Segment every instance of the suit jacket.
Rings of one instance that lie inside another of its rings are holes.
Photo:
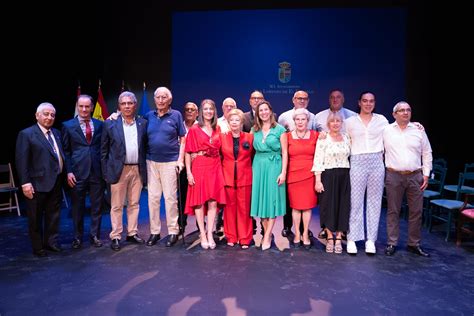
[[[113,185],[119,181],[125,162],[126,156],[125,137],[123,127],[122,115],[115,120],[106,120],[104,123],[101,142],[101,160],[103,177],[106,182]],[[138,142],[138,156],[139,172],[144,186],[147,184],[146,154],[147,120],[142,118],[136,117],[136,121]]]
[[[16,165],[18,176],[20,181],[20,185],[31,183],[36,192],[50,192],[53,188],[56,182],[57,178],[61,173],[58,158],[52,147],[40,128],[38,124],[32,126],[23,130],[18,134],[16,146]],[[56,129],[52,128],[51,130],[57,144],[61,157],[64,163],[65,158],[61,142],[61,133]]]
[[[225,184],[227,186],[246,186],[252,184],[252,158],[254,153],[253,146],[253,134],[241,132],[239,140],[239,150],[237,160],[234,158],[232,133],[220,134],[222,144],[221,149],[222,157],[222,162]],[[235,161],[237,164],[237,174],[236,181],[234,181],[235,177]]]
[[[94,127],[94,133],[90,144],[88,143],[82,130],[78,118],[74,118],[63,123],[62,130],[62,141],[66,159],[65,164],[67,174],[68,173],[73,173],[78,180],[85,180],[92,174],[98,177],[102,178],[101,165],[101,159],[100,152],[102,131],[103,129],[103,122],[93,118],[90,120]]]
[[[254,125],[255,115],[254,117],[253,110],[251,110],[249,111],[244,113],[244,121],[242,131],[245,132],[250,132],[251,129]],[[277,117],[277,116],[275,112],[273,114],[276,121]]]
[[[242,130],[245,132],[250,132],[250,131],[254,124],[254,115],[252,110],[249,111],[244,113],[244,121]]]

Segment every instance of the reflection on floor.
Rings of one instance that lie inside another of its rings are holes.
[[[162,223],[162,240],[152,247],[124,242],[121,252],[113,252],[109,246],[110,217],[107,213],[103,219],[102,232],[103,248],[93,248],[86,240],[81,250],[71,250],[72,227],[68,209],[63,209],[61,223],[61,243],[64,250],[59,254],[50,253],[47,258],[32,257],[27,231],[27,218],[6,214],[0,215],[0,289],[0,315],[108,315],[112,314],[135,315],[429,315],[472,315],[474,311],[474,244],[471,238],[458,249],[452,241],[447,243],[443,239],[443,229],[436,230],[431,234],[423,230],[423,246],[431,254],[431,258],[423,258],[407,252],[405,248],[407,226],[406,221],[401,220],[401,242],[394,257],[388,257],[383,254],[386,239],[385,228],[385,211],[382,215],[376,256],[367,256],[363,251],[363,243],[359,244],[358,256],[326,254],[320,241],[313,239],[314,245],[310,250],[291,248],[288,239],[281,237],[282,219],[278,219],[274,231],[275,243],[271,249],[263,252],[256,245],[247,250],[226,246],[223,239],[214,250],[204,250],[199,246],[194,217],[187,220],[185,244],[180,240],[174,247],[166,248],[166,222]],[[140,235],[146,239],[149,234],[147,201],[145,193],[142,199],[139,226]],[[316,236],[319,231],[319,217],[317,208],[313,213],[311,229]],[[261,236],[257,233],[254,244],[259,245]],[[86,231],[90,221],[86,217]]]

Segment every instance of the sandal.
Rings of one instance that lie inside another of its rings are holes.
[[[334,247],[334,252],[337,254],[341,254],[343,250],[342,243],[342,239],[340,238],[336,238],[336,241]]]
[[[326,252],[329,253],[333,253],[334,251],[334,239],[332,236],[331,238],[327,238],[326,248]]]

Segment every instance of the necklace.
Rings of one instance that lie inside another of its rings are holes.
[[[301,136],[297,133],[299,132],[295,130],[296,136],[300,139],[305,139],[306,135],[308,131],[309,130],[305,130],[305,131],[303,135],[304,136],[299,137]]]
[[[208,137],[209,135],[209,143],[212,144],[212,128],[210,134],[206,127],[202,127],[201,129],[205,132]]]
[[[262,143],[265,143],[267,137],[270,131],[270,129],[267,131],[265,132],[262,128],[262,133],[263,137],[262,139]]]

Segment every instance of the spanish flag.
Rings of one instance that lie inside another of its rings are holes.
[[[97,100],[93,114],[93,118],[103,121],[109,117],[108,109],[101,90],[101,84],[99,80],[99,83],[98,96]]]

